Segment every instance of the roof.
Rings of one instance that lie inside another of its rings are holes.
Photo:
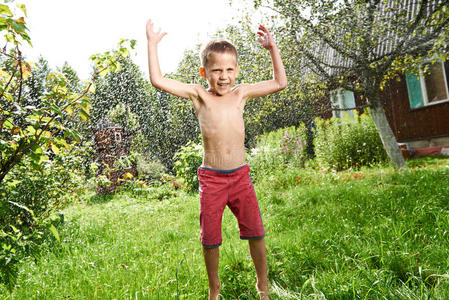
[[[96,130],[113,129],[122,129],[122,127],[110,121],[108,118],[104,117],[102,118],[101,118],[97,124],[96,128],[95,128]]]
[[[397,30],[392,30],[385,34],[378,40],[371,40],[368,45],[368,59],[368,63],[383,56],[392,53],[400,44],[403,45],[402,49],[408,45],[411,40],[416,38],[410,34],[403,28],[396,24],[391,24],[392,16],[400,14],[405,16],[405,20],[408,22],[415,19],[419,13],[424,15],[428,15],[439,5],[444,4],[448,0],[430,0],[427,6],[424,6],[421,12],[421,5],[423,1],[417,0],[390,0],[389,2],[380,2],[377,12],[374,13],[374,24],[381,24],[387,28],[393,27]],[[338,38],[335,36],[344,36],[345,32],[341,29],[341,34],[328,34],[328,39],[319,37],[318,36],[315,45],[313,52],[308,52],[319,61],[323,71],[331,76],[339,73],[345,69],[361,63],[360,61],[356,61],[357,57],[345,54],[344,48],[338,49]],[[362,26],[366,25],[366,16],[360,13],[358,20],[353,20]],[[356,51],[350,50],[352,54]],[[429,28],[430,33],[433,28]],[[328,40],[331,36],[333,40]],[[383,34],[384,32],[389,29],[384,29]],[[362,63],[366,63],[365,59]]]

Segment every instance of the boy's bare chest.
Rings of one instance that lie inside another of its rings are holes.
[[[215,105],[211,106],[204,106],[200,111],[198,115],[198,119],[205,142],[213,142],[213,144],[220,144],[219,140],[227,144],[235,142],[235,139],[240,140],[244,135],[244,131],[243,110],[236,106],[222,105]]]
[[[243,110],[239,107],[235,106],[223,105],[206,105],[200,109],[198,116],[199,119],[203,119],[205,120],[218,122],[223,121],[235,121],[243,118]]]
[[[214,99],[205,99],[199,109],[198,114],[198,118],[201,122],[206,120],[209,122],[236,122],[242,120],[243,122],[243,105],[239,99],[227,98],[229,99],[223,99],[218,100]]]

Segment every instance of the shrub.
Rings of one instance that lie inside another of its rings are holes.
[[[40,252],[40,246],[44,240],[45,232],[57,236],[58,234],[54,225],[58,219],[56,211],[77,197],[83,188],[86,170],[84,166],[85,155],[90,152],[86,147],[73,147],[69,149],[61,149],[56,157],[49,152],[43,152],[48,159],[40,163],[44,166],[39,171],[33,168],[33,162],[31,158],[25,157],[20,164],[10,171],[0,186],[0,281],[10,290],[14,287],[18,270],[19,263],[27,256],[38,257]]]
[[[200,166],[202,162],[203,148],[201,144],[197,144],[191,141],[189,141],[185,146],[181,146],[180,150],[175,154],[174,159],[175,159],[174,168],[178,177],[180,177],[184,182],[186,188],[190,191],[194,191],[198,190],[199,184],[197,174],[197,170]]]
[[[135,159],[137,168],[137,172],[139,179],[148,181],[161,180],[163,174],[167,173],[167,168],[157,159],[151,159],[146,155],[138,153],[133,153],[133,158]]]
[[[295,167],[303,167],[307,158],[306,141],[306,129],[303,123],[299,125],[301,126],[284,128],[264,134],[256,138],[256,146],[248,156],[248,161],[251,167],[254,179],[256,179],[259,175],[268,173],[280,168],[283,168],[288,166]]]
[[[323,167],[329,167],[338,170],[353,168],[358,168],[362,166],[369,166],[387,161],[387,156],[380,138],[373,122],[368,112],[361,115],[355,114],[354,119],[346,115],[342,119],[332,118],[328,120],[324,120],[319,118],[315,119],[316,131],[314,141],[316,159],[319,165]]]

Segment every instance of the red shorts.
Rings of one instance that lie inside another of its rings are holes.
[[[255,192],[249,175],[250,169],[247,164],[237,169],[231,170],[216,170],[202,167],[198,169],[200,206],[200,219],[201,235],[200,240],[204,247],[212,248],[220,246],[222,242],[221,229],[223,211],[227,205],[236,217],[239,225],[241,239],[255,239],[264,237],[265,233],[259,208]]]

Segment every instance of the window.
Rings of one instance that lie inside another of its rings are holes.
[[[115,141],[116,143],[120,143],[122,139],[121,138],[121,133],[119,132],[115,132]]]
[[[131,164],[129,159],[128,156],[120,156],[119,161],[121,165],[124,169],[129,169],[131,168]]]
[[[122,155],[118,157],[117,157],[114,162],[114,168],[121,169],[129,169],[132,167],[131,162],[128,156]]]
[[[447,72],[447,67],[442,61],[438,61],[433,64],[429,62],[425,63],[420,67],[419,76],[411,73],[406,73],[406,80],[410,106],[412,109],[444,102],[449,101],[449,96]],[[428,67],[428,71],[425,75],[423,71],[424,67]]]
[[[352,117],[354,116],[352,110],[353,109],[355,109],[355,102],[354,93],[351,91],[346,90],[342,89],[336,89],[338,90],[331,91],[330,96],[333,108],[342,109],[352,109],[350,110],[345,111],[337,110],[333,110],[333,117],[340,118],[342,117],[344,112],[348,114]]]

